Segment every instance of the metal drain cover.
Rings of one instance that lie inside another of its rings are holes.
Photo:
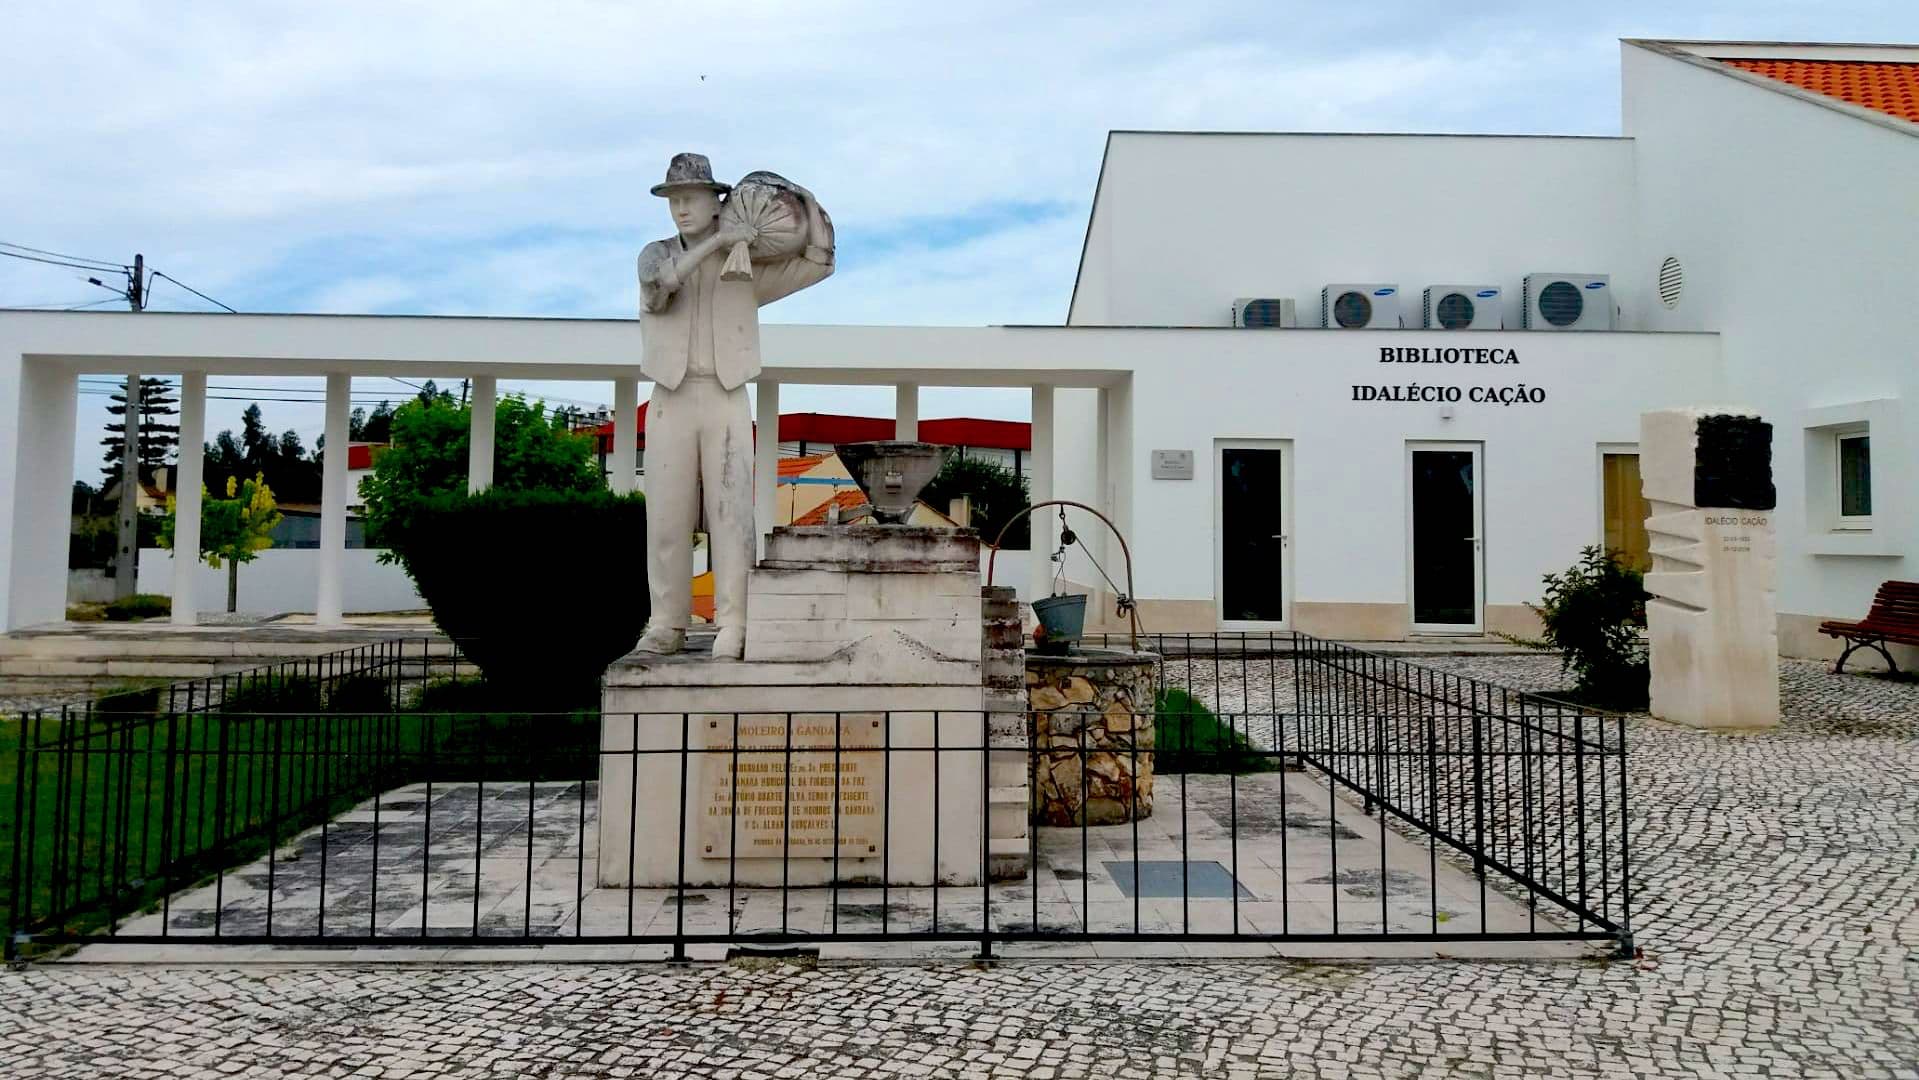
[[[1117,887],[1129,898],[1137,895],[1143,898],[1232,898],[1236,887],[1241,899],[1254,899],[1253,894],[1236,881],[1222,864],[1214,860],[1192,861],[1166,860],[1104,861],[1105,867]]]

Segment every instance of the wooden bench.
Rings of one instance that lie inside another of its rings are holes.
[[[1847,641],[1847,646],[1835,665],[1835,672],[1841,672],[1848,657],[1857,649],[1867,647],[1878,649],[1893,672],[1899,669],[1886,647],[1887,643],[1919,645],[1919,582],[1887,581],[1880,586],[1866,619],[1857,622],[1827,621],[1820,625],[1819,633]]]

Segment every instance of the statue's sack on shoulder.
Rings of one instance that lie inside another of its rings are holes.
[[[721,223],[742,226],[751,232],[752,240],[733,246],[722,269],[722,279],[730,281],[751,280],[751,265],[804,256],[822,262],[830,260],[834,245],[832,222],[808,190],[771,171],[755,171],[742,178],[727,197],[720,214]]]

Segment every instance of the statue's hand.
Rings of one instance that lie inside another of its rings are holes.
[[[717,235],[722,248],[729,248],[740,243],[749,243],[755,238],[755,230],[741,223],[733,222],[721,224]]]

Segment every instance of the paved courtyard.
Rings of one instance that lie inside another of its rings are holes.
[[[1785,663],[1786,724],[1765,735],[1708,735],[1646,721],[1631,726],[1637,935],[1645,954],[1634,962],[1435,960],[1358,964],[1288,960],[1035,960],[982,969],[955,962],[837,966],[513,964],[357,965],[41,965],[0,979],[0,1075],[41,1077],[253,1075],[774,1077],[1561,1076],[1919,1077],[1919,685],[1827,673],[1821,664]],[[1529,657],[1461,657],[1430,660],[1511,685],[1551,686],[1554,663]]]
[[[121,922],[120,935],[167,936],[162,943],[111,942],[84,947],[76,961],[417,960],[524,959],[523,947],[450,946],[445,938],[537,938],[562,946],[574,935],[636,938],[643,944],[569,946],[568,959],[668,959],[674,933],[754,935],[975,932],[989,897],[993,928],[1046,933],[1448,935],[1453,942],[1259,943],[1003,942],[995,950],[1003,957],[1275,956],[1279,955],[1576,957],[1605,952],[1611,943],[1462,941],[1464,933],[1569,930],[1580,924],[1547,899],[1486,889],[1432,845],[1411,842],[1303,772],[1277,771],[1236,777],[1203,775],[1162,777],[1152,814],[1134,825],[1041,828],[1035,842],[1039,871],[1023,880],[948,887],[685,888],[599,889],[597,783],[409,784],[372,800],[281,845],[276,853],[172,898],[163,910]],[[826,942],[821,958],[973,958],[977,942]],[[214,933],[320,939],[376,934],[393,942],[332,953],[289,946],[208,944]],[[696,942],[688,952],[693,959],[724,959],[728,944]],[[692,870],[725,877],[728,864],[692,855]]]

